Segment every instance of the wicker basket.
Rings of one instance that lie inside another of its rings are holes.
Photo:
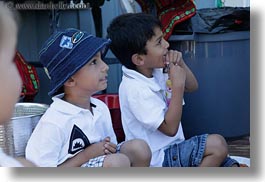
[[[17,103],[15,106],[15,110],[10,122],[5,123],[7,124],[0,125],[0,147],[8,154],[15,157],[25,156],[25,150],[27,142],[29,138],[37,124],[40,118],[43,114],[48,108],[49,106],[45,104],[31,103]]]

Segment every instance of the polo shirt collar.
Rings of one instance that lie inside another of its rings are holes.
[[[122,66],[122,69],[124,77],[131,79],[134,79],[145,84],[152,90],[156,92],[162,90],[163,90],[163,80],[162,82],[163,76],[162,69],[154,69],[153,74],[153,78],[148,78],[142,74],[134,70],[129,69],[124,66]]]
[[[89,112],[87,111],[91,112],[89,110],[81,108],[63,100],[62,99],[64,95],[65,94],[60,94],[55,96],[51,99],[54,101],[51,106],[52,107],[57,110],[63,113],[73,114],[77,114],[83,111],[84,112]],[[91,106],[95,108],[97,106],[92,103],[91,102]]]

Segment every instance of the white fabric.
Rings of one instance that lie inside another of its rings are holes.
[[[91,144],[99,142],[109,135],[112,142],[117,144],[116,136],[113,129],[109,110],[106,104],[99,100],[91,97],[91,103],[97,107],[92,107],[93,114],[88,110],[73,105],[61,99],[63,94],[56,97],[53,97],[53,102],[49,108],[42,117],[32,134],[28,142],[26,149],[26,158],[34,162],[36,165],[46,167],[55,167],[62,163],[67,159],[72,157],[87,147],[84,143],[86,137]],[[80,133],[84,134],[83,137],[78,137],[71,141],[72,137],[81,135]]]
[[[165,100],[165,81],[163,76],[162,69],[156,69],[153,73],[154,78],[148,78],[141,74],[135,71],[128,69],[123,66],[122,68],[123,74],[122,81],[119,88],[119,94],[122,117],[122,122],[124,130],[126,136],[126,140],[137,138],[141,138],[147,142],[151,148],[152,154],[151,166],[161,166],[164,159],[164,149],[168,146],[173,143],[178,143],[184,140],[183,130],[181,124],[179,125],[179,129],[177,133],[174,137],[169,137],[162,133],[158,129],[164,119],[167,108]]]
[[[10,156],[8,156],[0,147],[0,166],[3,167],[23,167],[23,165],[18,161]]]
[[[239,156],[230,156],[231,158],[236,160],[237,161],[241,164],[245,164],[249,167],[251,167],[250,164],[251,166],[251,162],[250,158]]]

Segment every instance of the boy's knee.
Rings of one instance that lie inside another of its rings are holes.
[[[223,136],[222,136],[218,134],[211,134],[213,135],[209,135],[207,140],[207,144],[209,148],[214,154],[219,156],[222,157],[226,157],[228,154],[228,149],[227,144]]]
[[[130,167],[131,163],[130,164],[130,160],[126,155],[119,153],[115,154],[107,155],[104,161],[103,166],[104,167]]]
[[[151,159],[151,150],[148,144],[144,140],[136,139],[134,141],[134,145],[135,147],[133,148],[137,148],[137,150],[141,153],[143,153],[144,158]]]
[[[151,154],[151,151],[149,146],[144,140],[138,139],[132,139],[134,140],[130,140],[125,143],[126,147],[127,148],[131,151],[135,153],[139,153],[137,152],[142,153]]]
[[[134,139],[132,140],[127,141],[122,145],[121,150],[121,152],[129,155],[134,158],[134,161],[142,161],[144,163],[149,164],[151,160],[152,155],[151,150],[149,146],[144,140],[138,139]]]

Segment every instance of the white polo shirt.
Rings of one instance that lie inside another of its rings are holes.
[[[39,166],[46,167],[55,167],[62,163],[69,158],[73,157],[75,155],[91,144],[99,142],[109,135],[112,142],[117,144],[116,136],[113,129],[109,110],[105,103],[95,98],[91,98],[91,102],[93,113],[93,115],[89,110],[78,107],[62,100],[63,94],[53,97],[53,102],[46,112],[41,118],[37,126],[33,132],[28,142],[26,149],[26,158]]]
[[[122,68],[123,74],[122,81],[119,88],[119,94],[120,104],[122,116],[122,122],[124,130],[126,136],[126,140],[140,138],[146,141],[149,145],[151,149],[152,155],[151,166],[156,167],[162,166],[162,163],[164,159],[164,149],[168,147],[170,144],[182,142],[184,140],[184,136],[181,124],[179,125],[179,129],[177,133],[174,137],[170,137],[164,134],[157,129],[161,124],[163,122],[167,107],[165,99],[165,82],[163,74],[161,69],[155,69],[153,73],[154,78],[148,78],[141,74],[133,70],[128,69],[123,66]]]

